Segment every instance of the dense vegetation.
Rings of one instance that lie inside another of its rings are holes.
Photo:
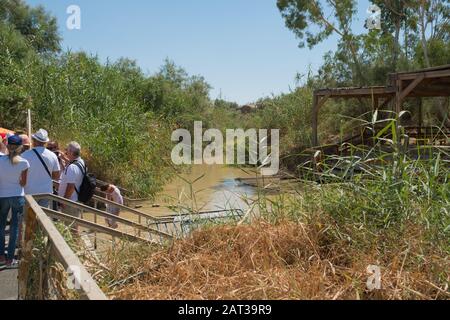
[[[101,178],[111,180],[140,194],[153,194],[170,177],[172,170],[170,159],[170,133],[177,127],[191,128],[194,120],[203,120],[206,126],[222,129],[239,127],[281,129],[281,153],[286,158],[311,146],[310,109],[313,90],[319,87],[381,85],[387,82],[389,73],[450,63],[449,0],[407,1],[373,0],[382,10],[383,28],[358,35],[352,31],[351,23],[356,11],[356,1],[277,0],[277,4],[288,28],[298,36],[301,46],[313,47],[333,34],[338,36],[338,50],[326,54],[323,65],[317,74],[298,75],[299,86],[290,93],[260,99],[256,104],[262,108],[243,116],[232,102],[209,99],[209,86],[202,77],[190,75],[170,61],[166,61],[159,71],[150,75],[144,74],[133,60],[126,59],[102,64],[98,58],[85,53],[61,52],[55,20],[41,8],[30,8],[20,0],[2,0],[0,4],[0,125],[16,129],[24,129],[26,108],[33,109],[34,127],[45,127],[61,143],[78,139],[91,168]],[[355,149],[351,156],[332,158],[334,165],[339,164],[342,176],[322,162],[321,173],[330,184],[304,183],[275,198],[262,194],[256,199],[250,199],[256,214],[236,226],[221,226],[212,232],[208,229],[198,231],[190,238],[154,253],[153,248],[127,245],[112,252],[98,279],[112,294],[122,298],[379,298],[448,298],[448,268],[450,220],[449,154],[431,152],[428,160],[414,160],[403,153],[393,138],[380,140],[367,154]],[[322,141],[331,141],[356,124],[374,125],[371,101],[332,101],[322,110],[319,130]],[[427,99],[424,104],[426,125],[448,125],[449,99]],[[365,269],[370,263],[383,267],[383,290],[373,293],[367,291]],[[391,119],[388,127],[395,136],[395,119]],[[417,101],[407,101],[406,108],[413,110]],[[415,122],[418,113],[413,113],[406,121]],[[385,154],[385,144],[390,144],[390,151]],[[126,283],[129,274],[138,275]],[[353,117],[365,113],[357,122]]]
[[[326,185],[308,182],[282,187],[283,193],[269,197],[263,192],[248,200],[249,210],[241,221],[220,226],[205,224],[190,237],[165,248],[151,248],[147,246],[125,246],[109,253],[105,267],[95,267],[92,272],[104,274],[98,279],[111,296],[121,299],[431,299],[448,299],[449,272],[450,194],[448,153],[432,153],[426,146],[420,152],[431,156],[426,160],[417,160],[408,156],[391,141],[379,138],[372,151],[363,156],[334,157],[343,170],[337,172],[331,167],[325,167],[321,175],[329,181]],[[367,285],[369,266],[379,266],[381,274],[381,288],[372,291]],[[396,136],[395,118],[385,128]],[[386,142],[394,147],[392,152],[384,152]],[[127,282],[119,282],[130,274],[137,275]],[[376,120],[367,126],[376,124]]]
[[[382,29],[357,34],[353,31],[351,22],[356,13],[356,1],[301,1],[279,0],[277,5],[287,25],[299,38],[301,47],[307,46],[311,48],[332,35],[338,36],[338,51],[325,54],[323,65],[317,74],[297,75],[299,86],[290,93],[261,99],[255,103],[264,108],[250,115],[240,116],[235,104],[223,100],[212,101],[209,97],[209,86],[201,76],[190,76],[182,69],[169,60],[153,75],[145,75],[134,61],[126,58],[103,64],[97,58],[84,53],[60,52],[60,41],[55,20],[41,7],[31,8],[21,0],[5,0],[0,3],[0,109],[3,127],[25,128],[24,112],[29,106],[33,110],[35,126],[44,126],[57,134],[56,138],[65,142],[70,139],[78,139],[88,152],[91,167],[103,178],[111,179],[140,193],[154,193],[167,176],[168,144],[170,130],[176,127],[192,128],[193,120],[203,120],[206,127],[224,128],[245,127],[277,128],[281,130],[281,150],[284,157],[310,146],[310,109],[313,90],[320,87],[386,84],[390,72],[401,71],[450,63],[449,1],[374,1],[381,9]],[[328,143],[355,125],[349,118],[371,110],[371,101],[330,101],[322,110],[319,125],[320,140]],[[449,99],[427,99],[424,104],[425,124],[448,124]],[[406,109],[415,110],[417,101],[411,100],[406,102]],[[407,121],[417,123],[417,111]],[[118,171],[127,173],[117,178]]]
[[[278,0],[277,5],[288,27],[298,38],[300,47],[313,48],[331,36],[337,37],[338,41],[337,51],[328,51],[324,57],[324,62],[317,73],[302,74],[296,75],[301,87],[288,94],[260,100],[258,104],[266,108],[257,114],[262,119],[255,122],[264,127],[271,127],[275,125],[280,129],[286,143],[281,144],[285,155],[289,154],[293,143],[298,151],[310,146],[310,112],[312,91],[319,88],[382,85],[388,84],[390,73],[450,64],[450,5],[448,0],[414,1],[377,0],[371,2],[381,8],[381,30],[373,29],[358,34],[354,21],[358,14],[358,1]],[[319,134],[322,142],[329,142],[355,125],[351,118],[367,113],[367,121],[371,118],[368,112],[372,110],[372,101],[368,100],[359,101],[355,99],[346,101],[329,101],[320,113]],[[449,99],[424,99],[423,111],[425,125],[450,125],[449,117],[450,109]],[[411,99],[405,102],[405,109],[412,111],[405,123],[418,124],[417,100]]]
[[[229,106],[218,101],[216,109],[208,96],[210,87],[201,76],[189,76],[183,69],[168,60],[156,74],[145,75],[134,61],[125,58],[115,62],[101,63],[98,58],[82,52],[70,52],[60,53],[56,21],[41,8],[30,8],[21,1],[7,1],[0,2],[0,104],[1,126],[21,130],[26,127],[26,109],[31,107],[34,127],[45,127],[62,144],[74,139],[80,142],[91,169],[101,178],[113,181],[140,194],[153,194],[170,175],[170,134],[175,127],[191,128],[194,120],[204,120],[207,126],[214,119],[220,121]],[[218,116],[213,115],[217,109]]]

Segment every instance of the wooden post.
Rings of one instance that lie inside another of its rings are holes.
[[[31,139],[32,129],[31,112],[31,109],[28,109],[27,112],[27,121],[28,137],[30,137]]]
[[[377,96],[375,97],[374,98],[374,106],[373,104],[374,111],[377,110],[378,110],[379,106],[379,97]]]
[[[138,217],[138,222],[141,226],[142,222],[142,219],[140,215]],[[141,237],[141,231],[142,230],[138,229],[138,236]]]
[[[319,98],[319,97],[315,92],[313,97],[312,116],[312,144],[313,146],[317,146],[319,145],[318,136],[318,113],[320,109],[329,98],[331,94],[326,95],[320,99]]]
[[[32,252],[35,233],[37,225],[36,215],[32,208],[27,205],[25,210],[26,214],[25,221],[25,231],[24,240],[22,246],[22,255],[18,275],[19,283],[18,281],[19,289],[19,299],[22,300],[26,299],[27,295],[28,284],[29,270],[31,264],[32,258]]]
[[[396,92],[394,108],[395,113],[396,113],[398,117],[401,111],[402,99],[401,100],[402,88],[402,81],[398,79],[396,81]]]
[[[317,129],[318,123],[318,111],[317,109],[318,97],[315,93],[313,97],[312,114],[312,144],[313,146],[317,146],[318,144],[318,127]]]
[[[402,80],[398,79],[396,79],[396,91],[394,107],[395,109],[394,111],[397,119],[396,124],[396,133],[397,139],[396,144],[400,151],[401,148],[401,141],[400,132],[401,122],[400,115],[402,108],[402,97],[401,99],[402,91]]]
[[[43,252],[39,253],[41,254],[39,261],[39,277],[38,296],[38,300],[44,300],[44,286],[45,262],[44,263],[45,257],[45,253]]]
[[[421,98],[418,98],[418,114],[419,112],[418,123],[419,129],[418,136],[420,137],[422,135],[423,117],[423,102]]]
[[[97,233],[98,232],[94,231],[94,249],[97,250]],[[94,208],[97,209],[98,209],[98,203],[97,199],[94,199]],[[94,216],[94,221],[97,225],[97,214],[95,211]]]

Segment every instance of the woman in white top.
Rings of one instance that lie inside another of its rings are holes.
[[[27,175],[29,164],[27,160],[23,159],[20,155],[22,151],[22,140],[19,136],[15,135],[8,138],[8,156],[0,156],[0,267],[5,265],[9,266],[15,263],[14,258],[17,240],[25,202],[24,195],[24,187],[27,181]],[[5,235],[7,215],[11,209],[12,217],[10,227],[10,234],[7,254],[5,257]]]

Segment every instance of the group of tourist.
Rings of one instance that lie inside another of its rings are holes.
[[[81,157],[81,145],[76,142],[70,142],[64,151],[59,150],[58,142],[50,141],[47,130],[41,129],[29,137],[23,134],[0,134],[0,267],[16,265],[15,255],[16,247],[20,232],[25,202],[25,195],[41,195],[54,193],[54,182],[58,182],[57,195],[78,203],[78,195],[87,169],[85,163]],[[117,187],[112,185],[106,185],[101,188],[106,194],[107,198],[119,204],[123,204],[123,200]],[[81,214],[79,209],[59,203],[59,208],[66,214],[77,217]],[[10,214],[9,242],[5,253],[5,241],[7,221]],[[118,216],[120,209],[115,206],[107,206],[107,212]],[[46,199],[40,199],[37,203],[43,207],[50,208],[50,202]],[[112,219],[106,219],[107,224],[112,228],[117,228],[117,223]]]

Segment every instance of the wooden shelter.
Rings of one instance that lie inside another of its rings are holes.
[[[246,114],[254,112],[259,109],[258,105],[254,104],[246,104],[248,105],[244,105],[240,107],[239,106],[239,110],[242,112],[240,113]]]
[[[388,104],[392,103],[393,109],[396,113],[401,113],[403,102],[410,97],[420,98],[425,97],[446,97],[450,96],[450,65],[441,66],[408,72],[393,73],[389,75],[389,85],[385,86],[360,87],[323,89],[316,90],[314,93],[312,111],[312,140],[313,146],[319,146],[318,135],[318,116],[320,108],[324,105],[327,100],[331,98],[341,98],[348,99],[352,98],[363,99],[371,99],[374,104],[374,108],[385,108]]]

